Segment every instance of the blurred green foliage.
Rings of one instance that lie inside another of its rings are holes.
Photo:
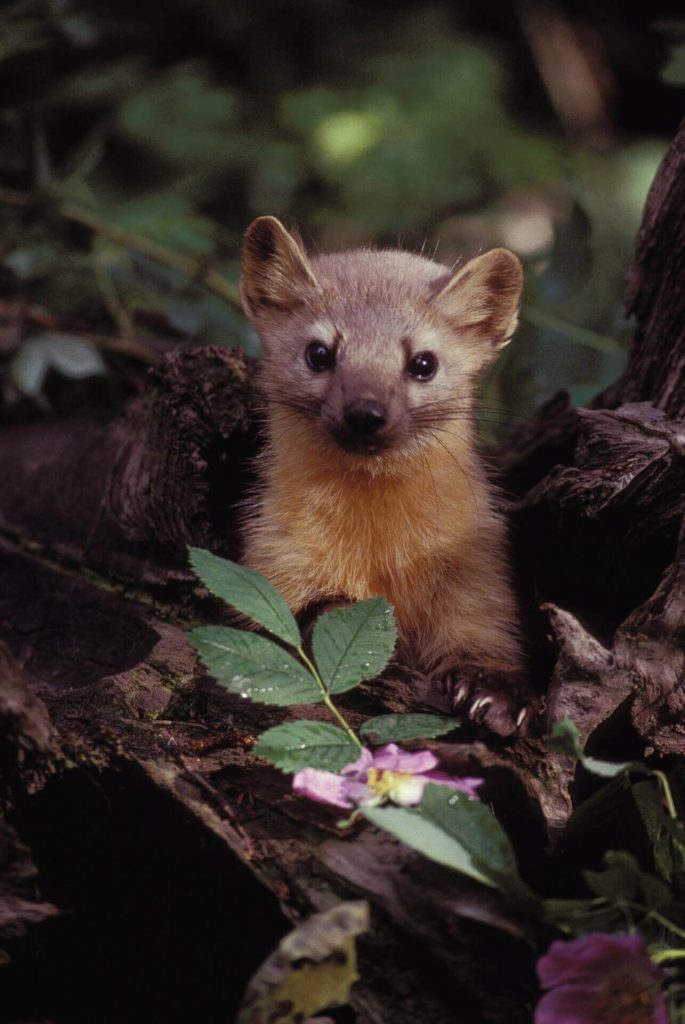
[[[181,342],[256,345],[235,302],[240,237],[252,216],[271,212],[299,225],[310,242],[327,247],[374,243],[423,248],[447,262],[499,243],[517,250],[528,264],[527,302],[531,315],[486,387],[484,425],[503,408],[505,419],[524,413],[561,384],[584,402],[618,373],[628,332],[621,316],[621,294],[642,203],[667,140],[642,131],[622,134],[618,125],[604,149],[572,137],[559,125],[512,8],[485,19],[476,2],[357,5],[343,0],[303,0],[255,5],[242,0],[169,0],[163,7],[148,0],[12,0],[0,10],[0,263],[3,291],[88,329],[144,341],[152,314]],[[30,340],[42,332],[29,322],[21,337]],[[48,365],[70,365],[57,356]],[[22,389],[15,365],[12,380]]]

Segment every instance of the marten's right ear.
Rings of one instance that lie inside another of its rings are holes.
[[[457,270],[433,300],[434,304],[458,330],[468,329],[490,345],[493,352],[503,348],[510,340],[517,326],[519,306],[523,284],[523,272],[519,259],[507,249],[497,248],[470,260]]]
[[[242,254],[242,273],[240,283],[240,292],[244,311],[250,318],[270,310],[288,311],[303,303],[308,291],[317,287],[316,278],[302,246],[283,226],[274,216],[262,216],[252,222],[245,235]]]

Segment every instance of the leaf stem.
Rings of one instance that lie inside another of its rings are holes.
[[[659,770],[652,769],[653,774],[657,779],[663,794],[669,815],[674,820],[678,820],[677,811],[669,782],[665,773]]]
[[[192,280],[205,285],[208,289],[233,308],[242,313],[242,306],[238,290],[232,283],[215,270],[211,269],[205,260],[196,261],[152,240],[116,226],[96,214],[73,203],[66,203],[59,207],[59,211],[65,218],[81,225],[123,247],[134,250],[154,261],[178,270]],[[31,194],[2,186],[0,190],[0,203],[15,206],[29,206],[34,200]]]
[[[685,940],[685,932],[670,920],[653,909],[649,911],[648,916],[652,918],[673,934],[684,940]]]
[[[0,189],[0,201],[6,205],[21,206],[28,206],[32,202],[32,198],[31,194],[2,186]]]
[[[332,702],[328,689],[322,679],[315,665],[300,645],[296,649],[299,656],[314,678],[323,696],[323,700],[325,705],[341,726],[346,733],[359,749],[363,749],[363,744],[349,725],[342,714]]]
[[[681,959],[685,959],[685,949],[664,949],[651,954],[652,961],[657,964],[670,960]]]
[[[564,320],[535,306],[528,306],[521,312],[521,319],[537,327],[546,328],[563,336],[575,342],[605,353],[625,353],[624,347],[613,338]]]
[[[646,919],[652,919],[672,933],[681,939],[685,940],[685,931],[670,920],[655,910],[633,901],[625,901],[624,905],[631,908],[646,914]]]
[[[67,218],[80,224],[122,246],[136,251],[149,258],[179,271],[191,279],[203,284],[211,291],[228,304],[242,313],[242,307],[238,290],[234,285],[215,270],[208,269],[204,261],[195,261],[152,240],[113,225],[91,212],[73,204],[65,204],[60,211]]]

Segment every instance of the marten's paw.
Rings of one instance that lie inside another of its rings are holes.
[[[448,672],[441,678],[454,712],[464,714],[475,724],[503,738],[525,735],[530,725],[536,698],[527,681],[520,672],[514,671],[483,669],[475,666],[463,666]]]

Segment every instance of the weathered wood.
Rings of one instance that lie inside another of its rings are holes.
[[[23,936],[30,927],[57,915],[59,910],[50,903],[37,901],[32,894],[37,872],[28,848],[18,840],[16,833],[0,817],[0,969],[10,961],[4,947],[19,936]]]
[[[156,584],[187,578],[186,544],[211,545],[219,550],[235,552],[236,540],[234,505],[247,486],[258,426],[252,382],[254,363],[237,350],[208,348],[176,351],[149,373],[146,394],[130,403],[121,416],[103,427],[86,420],[7,426],[0,434],[0,465],[3,477],[11,485],[0,490],[0,528],[4,535],[44,547],[51,557],[74,561],[115,577]]]
[[[432,867],[367,826],[341,838],[334,813],[294,797],[283,775],[260,764],[250,755],[256,733],[299,710],[268,709],[229,696],[202,674],[184,634],[185,627],[226,614],[193,583],[184,558],[188,542],[233,555],[239,550],[234,506],[250,481],[250,460],[258,447],[258,413],[251,361],[227,350],[205,349],[171,354],[150,374],[148,389],[113,422],[16,425],[0,431],[0,504],[0,638],[7,646],[0,697],[2,791],[7,811],[50,859],[49,823],[40,802],[46,792],[63,807],[80,778],[89,777],[118,808],[142,798],[155,815],[179,814],[198,842],[212,845],[219,870],[237,878],[236,917],[249,920],[251,900],[277,936],[285,922],[350,896],[365,895],[374,907],[374,933],[361,943],[363,980],[354,999],[359,1022],[448,1022],[458,1009],[464,1023],[528,1020],[526,1002],[533,990],[531,953],[495,896],[477,898],[453,876]],[[524,877],[535,878],[544,838],[553,839],[570,814],[573,763],[549,754],[541,737],[560,717],[571,716],[591,746],[611,726],[613,750],[662,757],[683,756],[685,624],[685,469],[685,284],[684,126],[658,174],[647,207],[626,295],[639,323],[626,373],[590,410],[574,410],[558,395],[500,453],[502,480],[518,498],[513,521],[517,567],[530,612],[533,667],[547,697],[531,737],[508,747],[486,741],[433,744],[446,768],[483,774],[491,799],[517,846]],[[385,710],[445,706],[445,697],[421,677],[398,673],[343,698],[352,721]]]
[[[351,842],[337,842],[336,814],[293,796],[286,776],[255,761],[251,754],[255,736],[269,726],[301,714],[303,709],[280,709],[252,704],[230,695],[198,671],[195,655],[182,627],[167,621],[167,609],[132,599],[84,579],[77,569],[58,569],[1,545],[3,568],[1,601],[16,595],[4,627],[48,711],[63,754],[61,769],[54,783],[69,788],[75,767],[95,774],[106,795],[112,767],[139,793],[149,789],[151,801],[169,798],[224,847],[226,872],[243,863],[273,901],[272,916],[281,908],[293,919],[362,893],[378,908],[375,934],[360,943],[366,985],[356,999],[363,1020],[424,1020],[448,1024],[453,997],[472,1007],[472,1020],[511,1020],[511,992],[523,1003],[533,984],[528,948],[499,906],[497,896],[476,898],[450,872],[420,869],[413,854],[372,830],[358,830]],[[452,763],[472,772],[482,763],[505,769],[505,764],[482,748],[452,749]],[[448,972],[455,980],[450,998],[431,994],[430,972]],[[31,797],[14,793],[13,818],[20,825],[31,819]],[[510,965],[502,998],[487,1008],[482,1001],[502,977],[501,961]],[[426,898],[436,905],[417,935],[414,926],[417,909]],[[395,685],[388,703],[396,710],[406,709],[412,696]],[[382,700],[370,688],[363,698],[370,714],[382,707]],[[445,922],[436,915],[441,904],[450,907],[450,942],[445,941]],[[421,940],[421,964],[413,963],[412,947]],[[307,717],[324,717],[321,708],[307,708]],[[238,903],[236,913],[249,915],[252,907]],[[22,631],[28,622],[30,639]],[[350,711],[354,723],[360,712]]]
[[[626,311],[638,321],[626,369],[621,378],[605,393],[604,400],[611,405],[648,400],[673,417],[682,417],[685,412],[685,120],[658,170],[648,196],[641,226],[637,236],[635,256],[628,275],[625,296]]]
[[[17,784],[29,792],[37,789],[59,764],[59,739],[57,731],[51,721],[46,707],[37,696],[4,643],[0,642],[0,792],[6,800],[11,796],[13,786]]]

